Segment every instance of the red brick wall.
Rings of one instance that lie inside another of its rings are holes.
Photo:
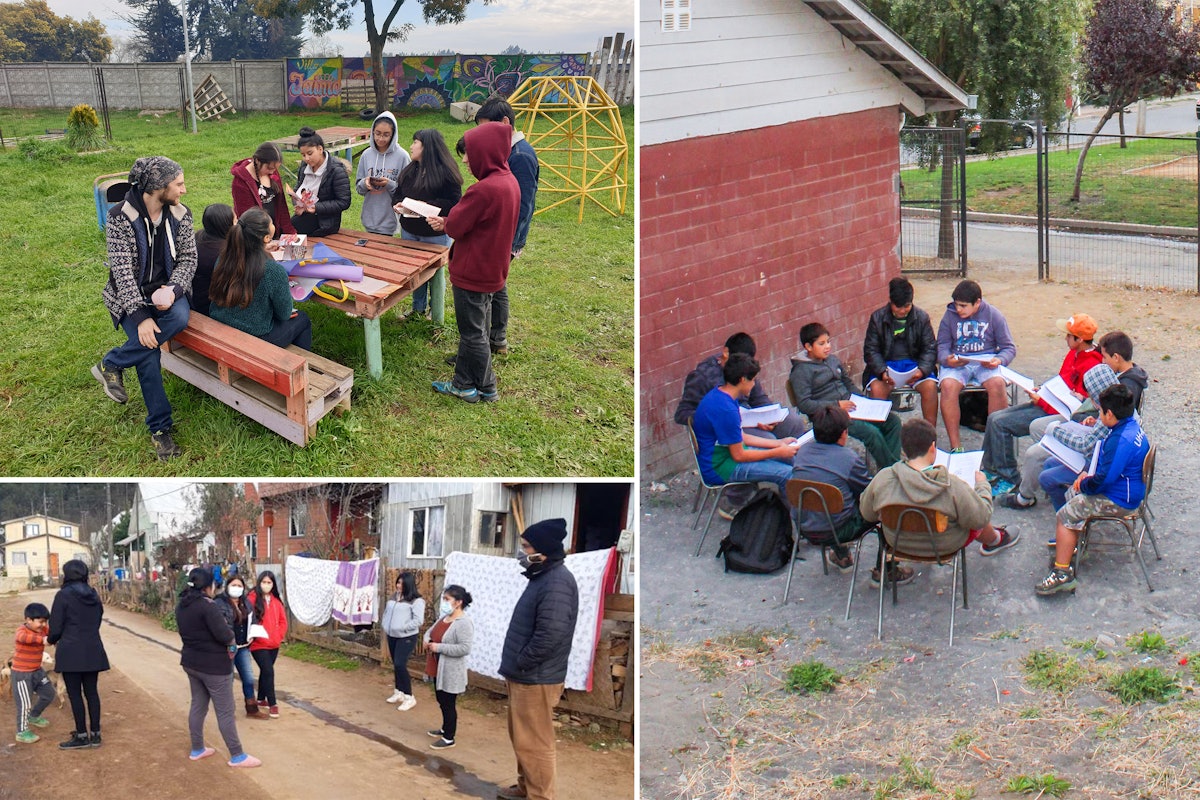
[[[887,280],[899,274],[899,213],[894,181],[898,173],[898,115],[894,106],[755,130],[644,147],[640,150],[640,308],[642,473],[649,477],[661,476],[693,465],[685,431],[671,419],[687,373],[704,357],[718,351],[729,334],[742,329],[754,336],[763,370],[758,378],[773,400],[786,404],[785,385],[801,324],[818,319],[830,329],[836,354],[852,367],[856,383],[860,374],[862,340],[870,312],[887,302]]]

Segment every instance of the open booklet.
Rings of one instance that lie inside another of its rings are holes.
[[[849,412],[850,418],[854,420],[872,421],[881,422],[886,420],[892,407],[892,401],[886,400],[872,399],[852,394],[849,400],[855,404],[855,409]]]
[[[913,367],[912,369],[902,372],[897,371],[888,365],[886,372],[888,376],[896,387],[903,387],[908,385],[910,380],[919,372],[919,367]]]
[[[1090,475],[1094,475],[1097,467],[1102,442],[1097,442],[1092,452],[1090,462],[1085,455],[1068,447],[1048,433],[1038,442],[1050,455],[1078,473],[1085,472]]]
[[[934,465],[945,465],[950,474],[958,477],[973,488],[976,482],[975,477],[980,468],[983,455],[982,450],[959,453],[950,453],[937,449]]]
[[[416,216],[424,218],[441,216],[442,213],[440,207],[415,199],[405,197],[400,202],[401,206],[411,213],[404,216]]]
[[[788,411],[776,403],[754,408],[740,407],[741,421],[741,427],[745,428],[778,423],[787,417]]]
[[[1007,381],[1020,387],[1028,393],[1034,393],[1036,386],[1035,382],[1030,378],[1005,366],[1001,366],[1000,369],[1001,374]]]
[[[1082,400],[1076,398],[1060,375],[1045,382],[1038,391],[1036,395],[1056,410],[1058,414],[1068,419],[1077,411],[1082,404]]]

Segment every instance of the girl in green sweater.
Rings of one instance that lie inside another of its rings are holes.
[[[213,274],[210,289],[210,315],[215,319],[281,347],[294,344],[305,350],[311,350],[312,336],[310,320],[304,312],[293,309],[288,276],[284,267],[267,255],[266,246],[274,237],[275,227],[269,216],[260,208],[250,208],[230,228]]]

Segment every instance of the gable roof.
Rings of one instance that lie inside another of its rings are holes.
[[[967,94],[951,80],[889,27],[854,0],[802,0],[806,4],[847,39],[891,73],[926,102],[926,112],[967,108]]]

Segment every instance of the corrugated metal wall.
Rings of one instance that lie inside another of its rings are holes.
[[[566,542],[573,541],[575,533],[575,520],[576,486],[570,483],[546,483],[544,484],[522,484],[522,490],[525,521],[526,527],[540,521],[560,517],[566,519],[568,535]]]

